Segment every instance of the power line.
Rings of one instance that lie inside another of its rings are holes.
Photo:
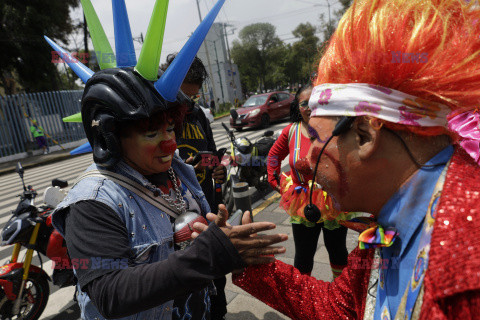
[[[292,11],[285,12],[269,16],[259,17],[251,19],[233,22],[233,23],[240,24],[240,25],[254,22],[259,21],[268,21],[275,20],[280,18],[284,18],[286,16],[294,16],[306,13],[311,12],[313,7],[323,6],[321,5],[314,5],[312,6],[303,8]],[[340,2],[337,2],[331,5],[332,6]],[[327,6],[325,5],[325,7],[329,7]]]
[[[221,9],[221,13],[223,13],[223,15],[228,24],[230,24],[230,22],[227,16],[225,7],[227,6],[223,5]],[[215,0],[210,0],[211,6],[212,9],[215,4]],[[207,6],[207,1],[208,0],[205,0],[205,5]],[[207,7],[208,11],[209,13],[210,9]]]

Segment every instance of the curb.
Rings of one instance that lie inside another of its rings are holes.
[[[217,116],[219,117],[214,117],[214,121],[215,120],[223,118],[230,116],[230,114],[224,114],[226,115]]]
[[[280,198],[281,198],[281,195],[277,193],[276,193],[254,209],[253,211],[252,209],[252,216],[255,216],[266,208],[271,204]]]
[[[36,167],[42,165],[58,162],[66,159],[76,157],[73,155],[67,154],[63,154],[57,156],[42,160],[30,163],[22,163],[22,165],[24,169]],[[15,172],[15,165],[10,166],[12,167],[2,168],[0,170],[0,176],[6,174]],[[17,161],[14,162],[22,162],[21,159]]]

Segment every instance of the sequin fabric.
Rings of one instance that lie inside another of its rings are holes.
[[[424,300],[420,319],[480,319],[480,179],[480,168],[468,154],[459,147],[454,154],[447,175],[443,191],[438,205],[436,221],[432,235],[429,265],[424,282],[425,287]]]
[[[293,319],[336,319],[341,320],[362,318],[365,304],[371,265],[374,249],[360,250],[358,247],[349,254],[348,267],[332,282],[325,282],[306,275],[302,275],[299,271],[292,266],[277,260],[273,263],[267,265],[248,267],[243,274],[234,276],[234,283],[263,302]]]
[[[463,149],[457,148],[453,156],[437,211],[434,229],[432,236],[429,266],[425,277],[423,302],[419,319],[423,320],[448,319],[480,319],[480,236],[480,168]],[[348,265],[340,276],[330,283],[321,281],[309,276],[300,274],[294,267],[279,261],[261,266],[248,267],[244,273],[234,276],[234,283],[265,303],[293,319],[363,319],[374,249],[362,250],[357,248],[349,254]]]

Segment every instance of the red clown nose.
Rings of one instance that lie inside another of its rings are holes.
[[[173,154],[177,148],[177,145],[175,140],[173,139],[165,141],[163,141],[161,142],[160,147],[162,153],[167,154]]]
[[[310,165],[310,164],[307,159],[303,158],[301,159],[299,159],[295,164],[295,169],[299,172],[304,175],[311,175],[313,174],[313,170]]]

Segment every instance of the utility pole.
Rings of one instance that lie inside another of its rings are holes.
[[[231,57],[228,39],[228,36],[226,28],[228,26],[232,26],[225,23],[223,23],[223,32],[225,36],[225,40],[227,47],[227,52],[228,58],[231,74],[231,81],[234,93],[234,98],[233,96],[234,103],[233,103],[235,106],[235,102],[237,98],[236,95],[236,86],[233,68],[232,66]],[[229,101],[232,102],[232,100]]]
[[[216,41],[213,41],[214,46],[215,50],[216,57],[216,61],[218,73],[220,84],[221,91],[222,97],[222,103],[225,104],[224,93],[223,88],[221,75],[220,70],[218,58],[217,48],[216,45]]]
[[[327,0],[328,9],[329,13],[329,25],[331,25],[331,20],[330,5],[329,0]]]
[[[333,33],[333,29],[331,20],[331,16],[330,5],[329,0],[327,0],[328,9],[329,17],[328,30],[328,34],[329,38],[331,37]],[[324,39],[327,40],[329,39]]]
[[[213,82],[213,74],[211,66],[210,58],[209,53],[208,46],[206,41],[204,41],[205,51],[206,51],[207,61],[209,72],[212,77],[212,89],[214,97],[213,100],[215,102],[216,96],[215,86]],[[202,22],[202,18],[199,4],[199,0],[196,0],[197,7],[200,23]],[[218,109],[218,108],[215,103],[217,109],[216,112]]]
[[[227,47],[228,59],[231,64],[231,57],[229,45],[228,39],[228,35],[226,29],[227,26],[232,26],[226,23],[223,23],[225,39]]]

